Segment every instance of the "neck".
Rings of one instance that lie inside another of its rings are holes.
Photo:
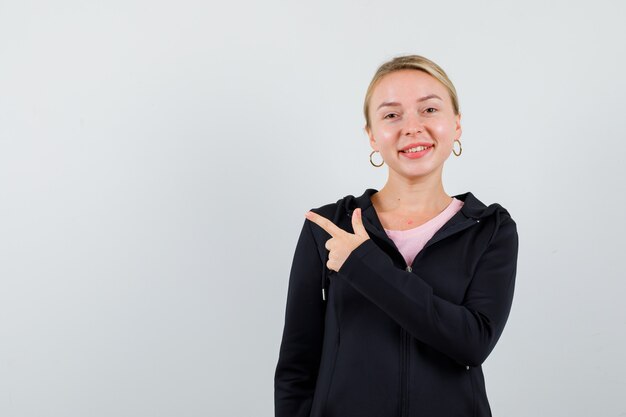
[[[429,177],[409,178],[395,174],[390,169],[390,173],[387,183],[374,195],[379,205],[383,211],[397,211],[419,213],[441,212],[451,201],[451,197],[445,192],[441,178],[441,172],[435,173]]]

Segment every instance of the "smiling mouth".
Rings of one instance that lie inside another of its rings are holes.
[[[435,145],[430,145],[432,146],[419,146],[402,151],[399,152],[406,153],[413,153],[420,152],[431,148]]]

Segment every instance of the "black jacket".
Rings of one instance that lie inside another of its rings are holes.
[[[382,227],[369,197],[378,190],[368,188],[361,197],[347,196],[334,203],[311,209],[353,234],[350,215],[356,207],[362,208],[362,220],[370,238],[353,250],[337,272],[328,269],[325,243],[331,236],[315,223],[305,219],[295,251],[290,273],[284,329],[275,376],[275,417],[414,417],[491,416],[481,365],[493,349],[501,334],[508,317],[513,297],[518,249],[516,224],[505,208],[498,204],[485,205],[469,192],[454,197],[464,201],[463,207],[431,238],[409,267]]]

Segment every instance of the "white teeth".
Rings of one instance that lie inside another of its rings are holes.
[[[416,146],[418,147],[411,148],[407,150],[401,152],[408,153],[417,152],[422,151],[430,147],[426,146]]]

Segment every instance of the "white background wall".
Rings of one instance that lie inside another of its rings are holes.
[[[385,184],[386,170],[371,167],[361,108],[365,89],[378,65],[398,54],[419,53],[442,65],[457,87],[462,113],[464,155],[449,158],[443,180],[449,195],[471,191],[486,203],[499,202],[508,209],[518,224],[520,248],[516,294],[507,329],[483,368],[494,416],[625,416],[626,326],[624,270],[625,76],[626,3],[618,1],[456,1],[223,2],[126,0],[101,2],[0,0],[0,414],[4,417],[57,416],[273,416],[273,377],[283,325],[288,273],[305,210]]]

